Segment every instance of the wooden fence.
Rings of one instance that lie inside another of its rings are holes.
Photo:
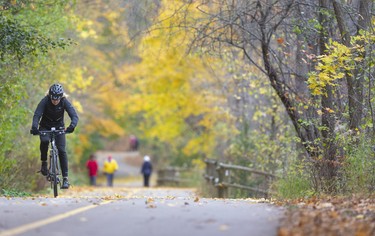
[[[203,175],[206,181],[205,187],[207,191],[215,195],[215,197],[226,198],[233,195],[235,189],[245,191],[249,196],[262,197],[268,198],[270,193],[270,185],[275,178],[278,178],[275,175],[261,171],[242,166],[228,164],[222,163],[212,159],[205,159],[206,167]],[[187,186],[191,180],[185,174],[192,170],[182,168],[172,167],[167,167],[167,168],[157,170],[157,186]]]
[[[241,189],[247,191],[252,194],[258,196],[260,195],[268,199],[270,193],[271,193],[269,189],[272,182],[276,177],[275,175],[246,167],[221,163],[216,160],[210,159],[205,159],[206,166],[206,170],[204,176],[207,182],[207,184],[214,188],[217,192],[217,196],[221,198],[225,198],[229,196],[231,189]]]
[[[160,186],[180,186],[185,184],[189,182],[189,180],[183,177],[183,173],[189,171],[188,169],[182,168],[172,167],[168,167],[164,169],[159,169],[157,172],[157,185]]]

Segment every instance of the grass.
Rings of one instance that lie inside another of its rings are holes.
[[[1,196],[8,197],[27,197],[32,196],[32,194],[27,192],[20,191],[9,189],[3,189],[0,191],[1,195]]]

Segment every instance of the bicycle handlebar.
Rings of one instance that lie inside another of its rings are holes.
[[[53,133],[58,135],[63,134],[67,134],[70,132],[67,132],[63,129],[57,129],[51,128],[51,130],[39,130],[38,134],[32,134],[35,135],[44,135],[51,134]],[[29,131],[32,132],[32,130]]]
[[[59,134],[64,134],[66,133],[65,130],[47,130],[45,131],[39,131],[39,135],[45,135],[55,133],[53,134],[61,135]]]

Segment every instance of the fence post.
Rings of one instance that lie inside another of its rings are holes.
[[[216,184],[218,181],[218,176],[216,168],[217,168],[217,160],[211,159],[205,159],[204,162],[206,163],[206,167],[204,177],[206,181],[206,186],[208,193],[217,197],[218,195]]]
[[[162,170],[158,170],[157,173],[157,184],[158,186],[162,186],[166,183],[164,182],[165,176],[165,171],[163,168]]]
[[[227,169],[224,167],[220,166],[220,163],[217,167],[218,175],[218,181],[217,185],[218,191],[218,197],[221,198],[226,198],[228,195],[228,186],[225,185],[227,178]]]

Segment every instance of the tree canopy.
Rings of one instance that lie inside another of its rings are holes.
[[[313,0],[305,1],[293,0],[183,1],[177,0],[69,1],[62,0],[36,1],[0,1],[0,93],[0,110],[4,115],[0,117],[0,161],[4,164],[0,168],[0,185],[7,186],[15,175],[10,171],[18,162],[27,161],[35,165],[38,151],[35,138],[23,135],[30,125],[33,109],[53,82],[61,82],[81,117],[76,138],[72,138],[69,152],[73,154],[71,165],[80,166],[91,153],[118,139],[134,134],[142,141],[142,151],[157,157],[160,163],[192,166],[206,158],[215,158],[265,170],[285,176],[300,163],[303,177],[310,180],[313,191],[344,192],[353,188],[352,178],[366,175],[366,168],[354,175],[348,167],[359,168],[360,163],[372,163],[367,157],[372,150],[374,130],[373,95],[374,35],[373,2],[369,0],[343,1]],[[360,186],[365,189],[374,177],[367,177]],[[20,158],[26,153],[33,153],[26,161]],[[23,148],[15,149],[21,143]]]

